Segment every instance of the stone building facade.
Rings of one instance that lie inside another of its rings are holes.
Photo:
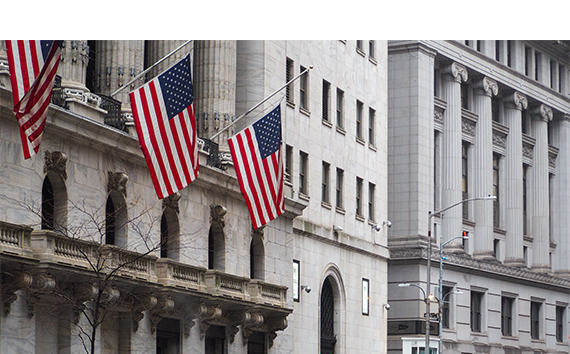
[[[417,352],[424,347],[424,297],[432,293],[439,299],[430,306],[435,313],[430,347],[438,348],[438,318],[442,319],[442,353],[568,353],[568,310],[570,286],[568,252],[570,241],[567,224],[569,219],[569,134],[570,102],[569,93],[570,43],[566,41],[488,41],[390,41],[388,47],[389,87],[388,134],[389,138],[388,179],[389,216],[394,226],[390,229],[388,242],[390,251],[388,286],[391,307],[388,334],[388,353]],[[431,219],[432,265],[429,284],[426,269],[428,234]],[[443,259],[441,293],[439,288],[439,259]],[[427,211],[436,212],[449,207],[443,214],[430,217]],[[422,290],[399,286],[403,283],[418,285]],[[496,200],[478,200],[488,195],[496,196]]]
[[[276,353],[321,352],[325,353],[386,352],[387,282],[387,165],[387,41],[225,41],[114,41],[66,40],[40,151],[28,161],[23,158],[17,123],[12,112],[11,89],[4,41],[0,42],[0,255],[1,284],[0,353],[90,353],[92,343],[96,353]],[[195,106],[200,150],[199,177],[184,190],[160,201],[157,197],[135,134],[128,93],[188,53],[192,53]],[[282,108],[283,146],[287,175],[284,214],[254,232],[235,175],[226,139],[280,103]],[[228,131],[211,140],[215,134],[310,65],[314,68]],[[180,51],[140,79],[130,83],[142,71],[181,45]]]

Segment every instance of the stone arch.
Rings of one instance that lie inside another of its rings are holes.
[[[208,238],[208,269],[213,269],[221,271],[225,271],[225,238],[224,229],[225,224],[224,217],[227,211],[225,207],[218,205],[211,205],[210,221],[211,221]]]
[[[120,247],[126,247],[127,245],[128,216],[126,203],[124,195],[120,192],[116,190],[112,190],[109,194],[107,198],[105,212],[105,243],[119,246]]]
[[[51,171],[46,173],[42,186],[41,221],[41,229],[46,230],[50,230],[64,232],[67,227],[67,206],[68,196],[65,181],[60,174]]]
[[[345,343],[344,339],[345,329],[346,297],[344,283],[339,269],[337,265],[330,263],[326,268],[323,274],[320,288],[319,305],[319,321],[320,353],[325,354],[333,354],[345,353],[344,349]],[[330,331],[332,325],[332,335]]]
[[[178,216],[175,210],[171,208],[164,208],[161,220],[161,228],[160,251],[160,257],[172,259],[178,261],[180,253],[180,229]]]
[[[253,232],[253,233],[250,245],[250,278],[252,279],[265,280],[265,251],[264,244],[263,231],[258,232],[259,228]]]

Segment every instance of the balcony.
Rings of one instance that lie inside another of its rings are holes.
[[[161,258],[156,261],[156,267],[158,282],[165,286],[202,292],[206,291],[205,279],[206,269],[185,264],[180,263],[166,258]]]
[[[0,221],[0,254],[21,256],[23,257],[32,258],[31,239],[32,228],[12,224]]]
[[[287,307],[287,300],[286,296],[288,287],[284,286],[267,283],[256,279],[252,279],[249,283],[249,288],[250,300],[256,303],[261,304],[282,307]]]
[[[250,279],[246,278],[224,273],[217,270],[207,270],[205,274],[205,281],[207,292],[215,295],[224,296],[247,301],[250,300],[248,284]]]

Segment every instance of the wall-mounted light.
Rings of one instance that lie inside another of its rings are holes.
[[[301,290],[303,290],[307,293],[310,293],[312,289],[311,288],[310,286],[306,285],[301,285]]]
[[[333,225],[333,231],[339,233],[337,232],[342,232],[343,230],[343,228],[341,226],[337,225]]]
[[[374,230],[379,232],[385,224],[388,228],[391,228],[392,224],[392,222],[388,220],[385,221],[384,220],[382,224],[378,224],[372,225],[372,227]]]

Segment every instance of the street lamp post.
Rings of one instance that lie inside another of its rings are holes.
[[[492,196],[488,195],[490,196],[482,197],[470,198],[462,200],[456,203],[444,208],[434,212],[428,211],[428,237],[427,258],[427,262],[426,293],[429,294],[430,285],[431,281],[431,239],[432,217],[440,215],[444,212],[450,209],[462,204],[466,202],[477,200],[489,200],[496,199],[496,196]],[[430,302],[426,300],[426,318],[425,341],[425,354],[429,354],[430,344]]]
[[[445,296],[441,297],[442,293],[440,289],[440,297],[438,298],[439,314],[439,344],[438,349],[439,353],[437,354],[441,354],[442,342],[442,337],[443,323],[442,318],[443,320],[442,313],[442,309],[445,303],[445,298],[452,294],[463,294],[463,292],[459,290],[457,290],[447,293]]]

